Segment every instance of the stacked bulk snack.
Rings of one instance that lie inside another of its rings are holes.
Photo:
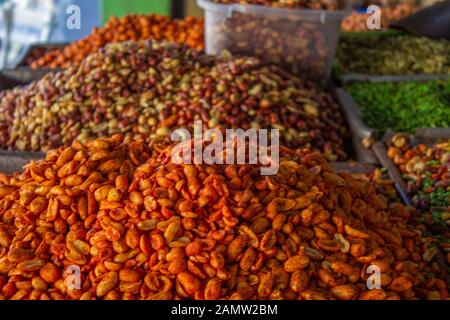
[[[328,159],[333,161],[347,158],[345,142],[349,134],[339,106],[330,95],[310,84],[289,75],[277,67],[265,65],[255,58],[222,56],[216,57],[204,55],[186,46],[155,42],[129,42],[110,45],[85,59],[81,64],[55,74],[50,74],[26,87],[0,92],[0,146],[4,149],[31,150],[44,150],[69,144],[75,139],[85,140],[91,137],[107,136],[116,133],[131,135],[141,134],[149,140],[163,140],[176,128],[191,128],[196,120],[201,121],[205,128],[256,128],[268,128],[279,129],[282,143],[294,147],[311,147],[322,151]]]
[[[392,144],[389,148],[388,155],[400,169],[407,184],[407,189],[416,207],[427,212],[431,211],[432,215],[424,217],[427,223],[448,226],[450,222],[449,207],[450,209],[450,140],[446,141],[438,142],[430,146],[423,144],[412,146],[408,143],[408,139],[403,135],[397,135],[392,138]]]
[[[169,17],[151,14],[153,15],[130,15],[120,18],[112,17],[103,27],[93,30],[92,34],[83,39],[75,42],[62,49],[56,49],[49,52],[43,56],[30,62],[31,68],[40,68],[44,67],[57,68],[66,68],[79,63],[89,55],[96,52],[107,44],[132,40],[166,40],[172,42],[186,44],[197,49],[204,49],[203,24],[203,20],[199,18],[189,17],[182,20],[173,20]]]
[[[360,109],[364,123],[370,127],[385,131],[390,129],[396,132],[404,132],[413,133],[416,129],[423,128],[446,128],[450,127],[450,110],[449,106],[450,88],[450,81],[446,80],[437,80],[426,82],[409,81],[399,82],[369,83],[360,83],[350,84],[346,88],[350,93]]]
[[[421,143],[416,145],[412,145],[407,136],[402,134],[395,134],[392,139],[388,151],[388,156],[397,166],[400,171],[405,182],[407,191],[415,207],[419,209],[421,213],[420,222],[425,224],[436,236],[439,240],[441,246],[447,254],[447,259],[450,264],[450,233],[449,229],[450,225],[450,140],[444,140],[428,145]]]
[[[184,165],[171,163],[172,148],[156,145],[152,150],[140,140],[123,141],[123,136],[117,135],[110,138],[78,143],[48,153],[45,160],[29,164],[23,173],[10,177],[0,177],[0,275],[1,299],[197,299],[376,299],[448,299],[448,291],[440,270],[432,260],[436,252],[433,238],[423,237],[423,229],[407,224],[415,210],[400,204],[391,204],[368,182],[354,180],[347,174],[335,174],[319,154],[282,148],[279,173],[272,176],[261,176],[259,165]],[[368,290],[366,269],[370,265],[378,266],[382,272],[380,289]],[[79,269],[80,287],[68,286],[69,270]]]
[[[339,72],[346,73],[358,73],[374,75],[402,75],[425,74],[450,74],[450,42],[447,41],[409,35],[389,36],[373,36],[351,36],[341,39],[338,48],[336,58],[336,64]]]

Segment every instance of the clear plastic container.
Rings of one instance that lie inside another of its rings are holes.
[[[323,84],[327,82],[331,74],[332,66],[340,31],[340,25],[342,20],[351,13],[348,1],[340,1],[339,11],[333,11],[302,9],[275,8],[259,5],[221,4],[206,0],[197,0],[199,6],[205,10],[205,30],[206,52],[210,54],[216,54],[223,50],[227,50],[236,55],[248,55],[255,56],[266,62],[279,64],[288,71],[300,77],[318,82]]]

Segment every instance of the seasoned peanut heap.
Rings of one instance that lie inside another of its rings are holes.
[[[69,144],[76,138],[82,141],[92,137],[100,137],[120,133],[135,135],[140,134],[153,140],[165,139],[173,129],[182,127],[191,128],[195,120],[200,120],[206,128],[274,128],[279,129],[282,142],[291,147],[311,146],[323,152],[327,159],[333,161],[346,158],[344,142],[348,137],[348,131],[339,106],[330,95],[294,77],[287,75],[277,67],[264,65],[254,58],[220,57],[207,56],[185,46],[154,42],[130,42],[113,44],[84,60],[80,65],[59,73],[48,75],[24,88],[18,88],[0,93],[0,148],[24,150],[46,150]]]
[[[7,299],[333,299],[444,299],[449,297],[445,282],[439,279],[439,269],[431,260],[435,252],[430,239],[421,236],[421,231],[406,224],[413,209],[397,204],[388,204],[369,182],[355,180],[346,174],[337,174],[325,163],[320,155],[303,151],[283,150],[279,173],[274,176],[260,176],[258,165],[175,165],[170,160],[171,149],[156,145],[151,151],[140,141],[122,143],[123,138],[117,135],[107,139],[78,143],[49,153],[44,161],[29,164],[23,173],[12,177],[3,176],[0,188],[0,297]],[[381,272],[381,289],[367,290],[368,265],[377,265]],[[80,287],[76,288],[72,273],[79,266],[81,275]]]

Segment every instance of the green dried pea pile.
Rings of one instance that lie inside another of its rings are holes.
[[[435,40],[422,37],[418,37],[407,35],[400,36],[354,36],[341,39],[337,52],[337,69],[343,73],[359,73],[375,75],[428,74],[450,74],[450,42],[443,40]]]
[[[362,113],[363,119],[366,125],[384,131],[390,129],[396,132],[404,132],[413,133],[416,129],[426,127],[437,128],[446,128],[450,127],[450,81],[438,80],[440,81],[420,82],[411,82],[359,83],[350,85],[346,88],[350,93],[360,108]]]

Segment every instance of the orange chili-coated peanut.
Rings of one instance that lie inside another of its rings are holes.
[[[45,160],[28,164],[22,172],[0,178],[0,299],[81,299],[85,300],[148,299],[350,299],[448,299],[448,287],[442,279],[442,272],[432,260],[434,239],[422,236],[421,228],[409,222],[413,209],[397,203],[389,203],[370,180],[355,179],[349,174],[337,173],[317,154],[304,150],[281,150],[279,173],[272,176],[261,176],[258,165],[231,165],[175,164],[170,161],[172,147],[164,145],[147,146],[142,139],[125,140],[121,134],[84,143],[76,142],[69,148],[62,147],[48,153]],[[368,267],[380,271],[380,288],[371,289],[373,277]]]

